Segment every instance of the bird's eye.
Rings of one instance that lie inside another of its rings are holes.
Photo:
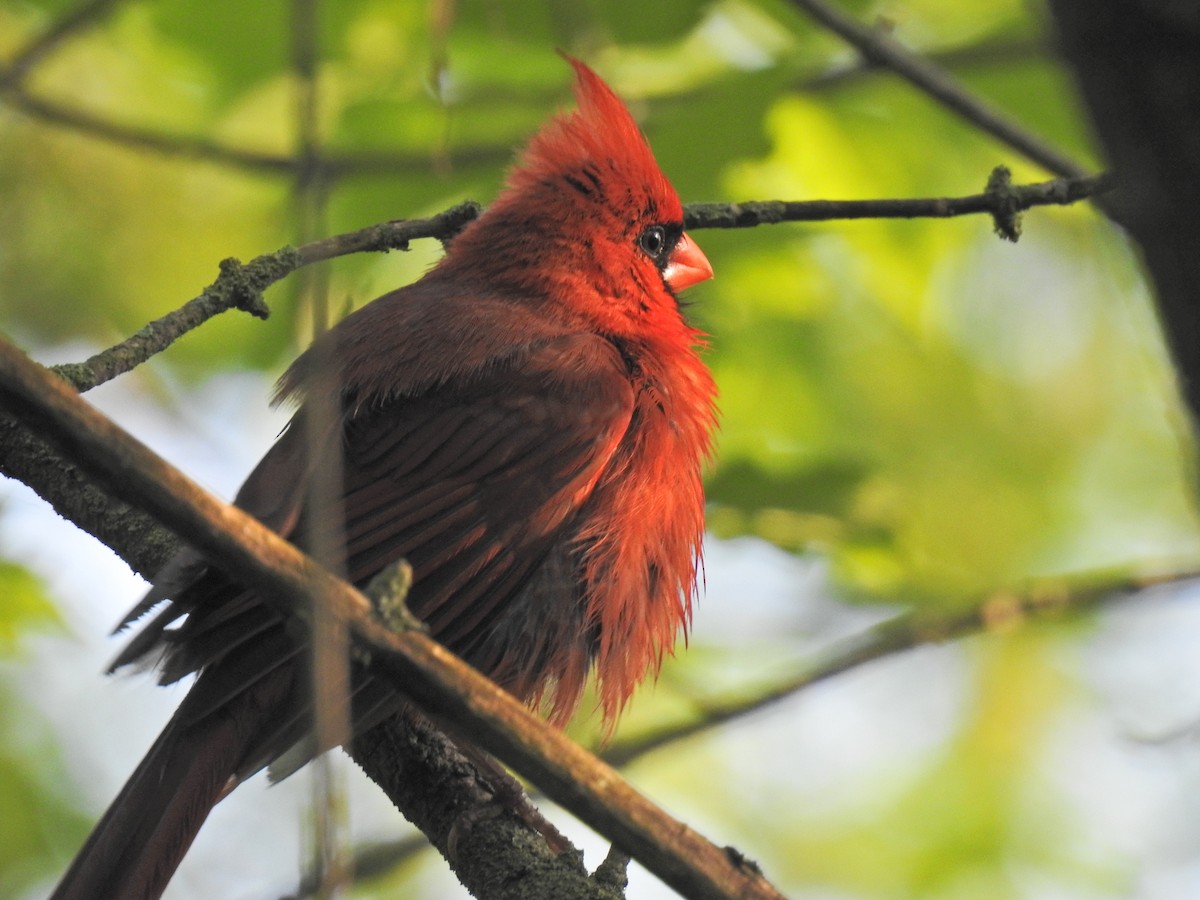
[[[651,226],[644,230],[638,238],[638,243],[641,249],[652,258],[656,260],[660,257],[666,246],[667,238],[665,229],[661,226]]]

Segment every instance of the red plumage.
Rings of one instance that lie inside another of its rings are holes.
[[[345,536],[339,560],[351,581],[362,584],[400,556],[413,564],[415,579],[407,604],[439,640],[519,698],[544,705],[555,723],[567,721],[594,666],[604,718],[610,727],[639,682],[658,667],[690,620],[703,528],[702,472],[715,422],[714,385],[698,354],[704,338],[683,318],[674,292],[712,275],[708,263],[683,231],[681,204],[625,106],[590,69],[575,60],[578,111],[554,118],[532,139],[493,205],[455,239],[444,258],[419,282],[386,295],[348,317],[298,359],[280,382],[279,397],[303,399],[317,384],[340,398],[341,417],[314,436],[306,404],[240,490],[236,503],[304,548],[312,479],[336,476]],[[211,808],[234,784],[309,739],[303,638],[270,607],[189,552],[170,563],[127,624],[171,598],[130,643],[113,667],[160,654],[165,682],[196,671],[198,680],[164,732],[97,827],[54,894],[55,898],[158,897]],[[352,722],[358,731],[395,712],[404,701],[363,671],[355,671]]]

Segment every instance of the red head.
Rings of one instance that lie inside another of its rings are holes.
[[[646,141],[625,105],[588,66],[567,56],[576,73],[577,110],[553,118],[532,139],[508,177],[506,186],[488,211],[453,244],[451,255],[477,260],[482,254],[491,258],[487,276],[502,283],[507,277],[520,287],[556,298],[565,298],[576,312],[587,310],[605,332],[620,335],[645,329],[648,306],[675,308],[674,292],[709,278],[713,271],[703,254],[683,231],[682,208],[678,195],[659,168]]]

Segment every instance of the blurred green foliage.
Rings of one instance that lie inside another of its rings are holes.
[[[1098,214],[1085,206],[1031,211],[1019,246],[1000,244],[986,219],[819,223],[697,235],[719,275],[692,293],[690,311],[712,337],[710,358],[722,391],[723,429],[711,484],[711,527],[720,536],[757,535],[791,551],[827,556],[844,599],[919,605],[932,616],[979,604],[981,597],[1042,575],[1175,564],[1198,551],[1184,434],[1169,371],[1133,253]],[[320,125],[324,152],[345,162],[331,188],[325,227],[331,233],[436,211],[467,197],[485,201],[495,193],[514,148],[551,112],[569,103],[569,77],[554,47],[583,55],[629,100],[684,201],[895,197],[978,193],[994,164],[1010,164],[1018,181],[1048,177],[895,78],[855,69],[854,54],[780,0],[653,3],[408,3],[356,0],[321,6]],[[288,3],[162,0],[116,3],[109,14],[68,39],[34,69],[24,90],[64,111],[57,124],[15,99],[0,108],[0,324],[28,343],[112,342],[198,293],[226,255],[246,258],[296,240],[292,175],[242,152],[285,158],[297,146]],[[975,712],[964,724],[933,792],[916,783],[874,822],[802,837],[816,823],[772,822],[784,858],[799,860],[785,878],[834,885],[854,896],[1010,896],[1009,884],[985,880],[1009,853],[1045,855],[1039,864],[1072,869],[1045,840],[1011,834],[1031,734],[1061,693],[1036,640],[998,645],[980,659]],[[844,3],[864,20],[880,16],[910,47],[955,58],[953,68],[970,86],[1085,163],[1096,163],[1066,72],[1043,48],[1047,26],[1036,8],[1017,0]],[[307,300],[286,284],[267,296],[275,314],[267,325],[230,313],[174,346],[157,364],[194,379],[239,366],[276,370],[305,338]],[[357,305],[421,273],[439,250],[429,241],[407,254],[337,260],[331,267],[333,305]],[[0,60],[10,59],[73,4],[0,1]],[[0,888],[26,849],[5,843]],[[130,135],[145,131],[179,152],[141,149]],[[7,831],[34,832],[6,807],[0,807]],[[49,789],[33,778],[23,782],[42,805]],[[23,620],[0,621],[5,647]],[[1086,871],[1079,878],[1105,882],[1112,873]],[[119,133],[100,135],[93,121],[112,123]],[[1011,47],[996,63],[986,51]]]
[[[3,676],[16,670],[21,660],[20,638],[57,627],[59,622],[55,607],[44,595],[37,581],[20,567],[0,561],[0,750],[0,896],[14,896],[59,864],[63,850],[84,836],[89,819],[78,808],[71,787],[65,783],[53,737],[40,719],[35,708]]]

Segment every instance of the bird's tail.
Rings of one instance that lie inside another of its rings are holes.
[[[233,788],[237,773],[255,739],[257,729],[249,727],[255,714],[262,714],[253,688],[197,721],[192,718],[187,698],[100,820],[51,895],[51,900],[149,900],[160,897],[212,808]]]

